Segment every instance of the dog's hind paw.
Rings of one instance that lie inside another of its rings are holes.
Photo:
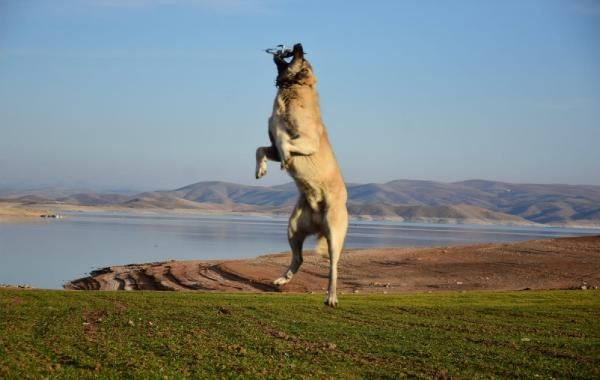
[[[273,284],[277,286],[281,286],[287,284],[291,279],[282,276],[273,281]]]
[[[336,294],[330,295],[328,294],[325,298],[324,303],[327,306],[336,308],[338,305],[337,295]]]

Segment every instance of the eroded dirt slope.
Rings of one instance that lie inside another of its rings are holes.
[[[600,286],[600,236],[564,238],[502,244],[488,244],[426,248],[387,248],[348,250],[344,252],[340,261],[338,290],[342,292],[394,292],[440,290],[499,290],[589,288]],[[322,292],[327,286],[328,261],[308,251],[301,270],[289,284],[279,289],[270,283],[285,271],[290,259],[289,253],[267,255],[247,260],[207,261],[174,261],[104,268],[94,272],[88,277],[72,281],[64,286],[68,289],[89,290],[121,290],[232,291],[257,292],[273,291],[296,292]]]

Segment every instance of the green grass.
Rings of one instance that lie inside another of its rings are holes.
[[[393,295],[344,295],[338,309],[324,308],[321,295],[265,294],[221,294],[154,292],[89,292],[0,290],[0,379],[49,377],[70,378],[166,378],[246,377],[277,378],[428,378],[449,376],[463,378],[551,378],[587,379],[600,377],[600,291],[580,291],[444,293]]]

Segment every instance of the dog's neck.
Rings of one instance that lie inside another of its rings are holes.
[[[290,88],[294,86],[299,86],[297,87],[304,86],[304,85],[295,80],[291,79],[279,80],[278,78],[275,83],[276,87],[280,89],[285,89]]]

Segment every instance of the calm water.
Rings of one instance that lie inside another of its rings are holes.
[[[258,255],[289,250],[286,235],[287,219],[252,217],[170,215],[166,216],[105,213],[91,214],[73,214],[59,220],[41,220],[34,223],[0,224],[0,283],[23,284],[46,288],[61,288],[64,282],[83,276],[93,269],[112,265],[181,259],[216,259],[253,257]],[[382,222],[351,222],[346,244],[347,248],[395,246],[429,246],[483,242],[513,241],[600,233],[592,229],[540,228],[459,225],[417,224]],[[306,247],[313,247],[312,240]]]

